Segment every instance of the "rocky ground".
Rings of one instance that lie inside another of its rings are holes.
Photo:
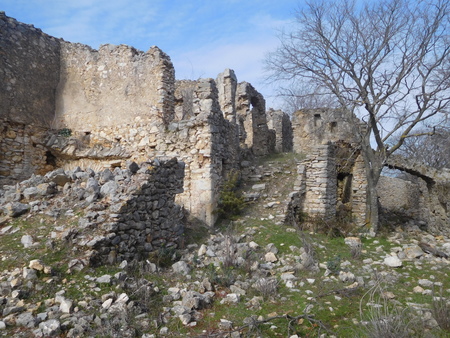
[[[245,173],[247,178],[241,185],[248,205],[234,221],[221,221],[214,230],[191,225],[186,233],[186,245],[182,250],[162,249],[139,262],[93,268],[88,266],[82,254],[72,246],[68,229],[76,228],[88,211],[73,205],[61,204],[49,200],[47,207],[19,212],[24,215],[1,221],[0,230],[0,336],[29,337],[59,336],[64,337],[214,337],[277,336],[366,337],[409,336],[444,337],[450,335],[450,281],[447,275],[449,267],[450,239],[444,236],[432,236],[410,223],[408,227],[392,224],[376,238],[359,237],[357,229],[344,229],[337,238],[333,228],[341,225],[311,220],[296,227],[284,225],[284,211],[294,184],[297,159],[292,154],[264,159],[256,164],[246,163]]]

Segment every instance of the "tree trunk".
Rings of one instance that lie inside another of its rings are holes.
[[[377,187],[383,166],[383,155],[378,151],[373,150],[370,144],[369,138],[367,135],[362,141],[362,154],[364,159],[367,183],[366,216],[366,227],[368,228],[370,236],[375,236],[379,228],[379,209]]]
[[[379,218],[378,201],[377,186],[372,176],[367,174],[367,189],[366,212],[366,221],[367,227],[369,231],[369,235],[373,237],[377,233],[378,229]]]

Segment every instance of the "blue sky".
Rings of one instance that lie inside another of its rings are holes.
[[[299,1],[293,0],[109,0],[1,0],[0,10],[22,22],[34,25],[50,35],[63,38],[67,41],[84,43],[96,49],[103,43],[126,44],[146,52],[151,46],[156,45],[169,55],[174,63],[177,79],[193,79],[209,77],[214,78],[226,68],[234,69],[239,81],[246,81],[251,83],[266,97],[267,107],[277,107],[277,103],[272,97],[273,89],[263,83],[263,60],[266,53],[275,49],[278,44],[277,31],[292,24]]]

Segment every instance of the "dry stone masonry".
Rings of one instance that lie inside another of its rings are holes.
[[[359,150],[357,134],[354,127],[355,117],[337,110],[316,109],[296,112],[293,118],[294,151],[307,154],[307,159],[298,167],[298,180],[291,198],[287,214],[287,221],[293,222],[301,216],[301,211],[329,219],[337,216],[352,222],[362,228],[367,224],[366,213],[367,186],[364,160]],[[399,156],[391,156],[385,165],[410,174],[414,179],[410,182],[400,179],[384,177],[379,181],[378,192],[382,212],[390,219],[403,220],[401,225],[418,225],[434,233],[448,233],[450,216],[448,204],[449,200],[448,196],[450,176],[447,169],[437,170],[418,163],[413,163]],[[336,151],[324,151],[332,144]]]
[[[102,169],[124,167],[127,161],[143,162],[158,156],[176,157],[185,163],[184,193],[177,195],[177,202],[190,212],[191,217],[212,226],[216,219],[215,211],[221,185],[231,171],[239,168],[240,162],[248,156],[266,155],[275,149],[275,132],[268,129],[264,97],[249,83],[238,83],[234,71],[227,69],[215,79],[201,79],[197,81],[175,81],[175,71],[169,56],[154,46],[145,53],[128,46],[102,45],[97,51],[86,45],[72,43],[49,36],[40,30],[7,17],[3,11],[0,15],[1,34],[0,46],[2,55],[0,69],[5,78],[0,96],[2,104],[0,115],[2,120],[0,176],[0,184],[17,182],[34,174],[58,168],[72,169],[76,167]]]
[[[159,157],[175,157],[184,164],[183,186],[174,197],[177,205],[185,210],[191,220],[213,226],[217,217],[216,211],[221,187],[230,174],[245,168],[252,157],[293,150],[308,156],[298,169],[298,182],[290,200],[291,220],[304,212],[328,218],[343,214],[361,228],[366,224],[366,187],[364,162],[360,154],[354,126],[359,123],[354,115],[339,110],[314,109],[295,112],[291,122],[283,111],[266,110],[265,99],[249,82],[239,82],[233,70],[227,69],[214,79],[175,80],[175,71],[169,56],[155,46],[144,52],[125,45],[103,45],[97,50],[85,45],[72,43],[51,37],[31,25],[21,23],[0,11],[0,122],[0,185],[17,183],[35,174],[41,175],[58,168],[68,171],[91,168],[97,171],[125,169],[129,162],[143,163]],[[420,201],[424,202],[420,218],[416,213],[408,212],[433,230],[442,231],[449,226],[448,188],[448,173],[436,173],[418,166],[410,167],[389,163],[391,167],[399,168],[418,177],[416,184]]]
[[[54,217],[66,216],[81,212],[84,216],[77,218],[77,224],[67,225],[57,229],[53,232],[55,238],[61,238],[69,242],[80,251],[81,264],[94,265],[127,261],[142,257],[161,248],[177,248],[181,243],[184,230],[184,213],[182,208],[175,203],[175,195],[182,192],[184,171],[184,164],[174,159],[161,158],[138,165],[134,162],[129,162],[126,169],[117,168],[113,170],[105,169],[97,173],[90,169],[84,171],[78,167],[67,172],[61,168],[50,172],[44,176],[38,175],[16,185],[4,186],[0,200],[0,212],[7,218],[13,218],[28,213],[40,213],[45,212]]]

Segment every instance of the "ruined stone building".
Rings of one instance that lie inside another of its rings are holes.
[[[366,223],[366,199],[367,187],[364,161],[360,153],[355,125],[359,123],[355,116],[339,110],[327,109],[313,109],[296,112],[292,118],[294,151],[306,154],[306,159],[298,166],[298,178],[291,206],[299,211],[329,219],[337,217],[353,222],[357,227],[364,227]],[[390,221],[397,220],[401,223],[409,222],[415,225],[419,225],[434,233],[448,232],[450,219],[450,172],[446,170],[438,170],[416,163],[411,163],[403,158],[395,155],[390,157],[385,165],[402,171],[412,175],[415,179],[409,182],[399,178],[382,176],[377,188],[382,213],[390,216]]]
[[[144,52],[128,46],[103,45],[97,50],[85,45],[69,42],[49,36],[31,25],[21,23],[0,12],[0,185],[12,184],[36,174],[43,174],[56,168],[124,168],[131,162],[141,163],[153,159],[177,158],[184,166],[183,188],[178,190],[174,200],[194,218],[208,225],[214,225],[220,188],[229,173],[239,167],[242,160],[275,152],[294,151],[308,156],[298,167],[298,178],[291,204],[295,210],[329,219],[343,215],[360,227],[365,225],[366,190],[365,171],[354,129],[355,117],[338,110],[319,109],[296,112],[291,120],[283,111],[266,110],[264,97],[248,82],[239,82],[233,71],[227,69],[215,79],[176,80],[174,68],[169,56],[155,46]],[[384,185],[395,186],[397,196],[405,196],[400,208],[401,212],[437,231],[448,226],[450,208],[443,188],[448,180],[448,174],[401,163],[388,164],[412,174],[418,179],[413,184],[383,178],[378,189],[383,209],[398,210],[398,200],[388,197],[390,190]]]
[[[0,12],[0,117],[1,121],[0,184],[10,184],[27,178],[33,174],[43,174],[55,168],[91,167],[95,168],[124,167],[127,162],[134,161],[138,163],[153,158],[176,157],[185,164],[183,191],[175,199],[195,218],[212,226],[216,218],[214,211],[217,204],[220,186],[231,170],[238,168],[241,160],[247,156],[261,156],[275,150],[288,152],[290,145],[285,136],[277,134],[287,128],[288,120],[280,113],[273,114],[275,121],[269,130],[264,97],[248,82],[239,83],[233,71],[227,69],[215,79],[201,79],[197,81],[176,81],[174,68],[169,56],[155,46],[144,52],[128,46],[103,45],[97,50],[78,43],[72,43],[52,37],[31,25],[21,23]],[[286,127],[277,128],[278,122]]]

